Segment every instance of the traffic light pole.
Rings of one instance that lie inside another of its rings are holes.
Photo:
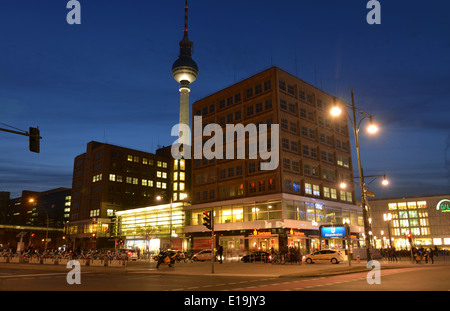
[[[35,128],[30,127],[30,132],[22,132],[1,128],[0,127],[0,131],[21,135],[25,136],[30,137],[30,151],[34,152],[39,153],[39,140],[43,138],[39,135],[39,131],[37,127]]]

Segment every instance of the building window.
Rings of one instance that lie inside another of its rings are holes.
[[[323,192],[324,198],[330,198],[330,188],[328,187],[323,187]]]
[[[262,112],[263,110],[263,104],[264,103],[260,102],[256,104],[256,113]]]
[[[337,193],[336,189],[332,188],[330,188],[331,198],[333,199],[337,199]]]
[[[97,182],[102,180],[102,174],[96,174],[98,175],[94,175],[93,178],[93,182]]]
[[[313,185],[309,183],[305,183],[305,194],[306,194],[312,195],[313,193],[312,186]]]
[[[100,210],[98,209],[94,209],[96,210],[91,210],[90,213],[90,217],[98,217],[100,214]]]
[[[242,174],[242,166],[240,165],[238,166],[236,166],[236,176],[241,176]]]
[[[319,185],[313,185],[313,195],[316,196],[320,196],[320,189]]]
[[[262,92],[262,86],[261,84],[257,84],[255,87],[255,94],[258,94]]]

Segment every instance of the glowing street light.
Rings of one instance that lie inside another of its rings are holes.
[[[361,123],[365,119],[370,119],[370,124],[368,128],[369,133],[376,133],[379,129],[372,123],[372,116],[364,111],[356,107],[354,103],[353,89],[351,89],[351,93],[352,101],[351,105],[346,105],[352,112],[352,116],[349,115],[346,109],[347,116],[349,117],[353,130],[357,155],[359,175],[360,180],[361,202],[362,209],[363,213],[364,231],[365,235],[365,240],[367,255],[367,261],[369,262],[371,259],[370,245],[371,246],[370,240],[370,236],[369,231],[370,225],[368,221],[368,211],[366,206],[366,202],[365,195],[366,192],[360,154],[359,141],[359,131]],[[342,111],[339,106],[335,105],[330,111],[330,114],[335,117],[339,116]],[[358,122],[356,115],[357,111],[362,117]]]
[[[331,110],[330,112],[332,116],[338,116],[342,113],[342,109],[340,107],[336,106],[334,106]]]
[[[370,116],[370,123],[367,129],[367,130],[370,134],[374,134],[378,132],[379,129],[378,128],[373,122],[372,120],[372,116]]]

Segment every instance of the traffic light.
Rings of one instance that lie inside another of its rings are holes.
[[[212,224],[211,213],[210,211],[206,211],[202,214],[204,215],[203,220],[203,225],[209,229],[212,229]]]
[[[34,127],[30,127],[29,130],[29,148],[31,152],[34,152],[39,153],[40,151],[40,132],[38,128],[39,127],[32,128]]]
[[[408,232],[407,237],[409,241],[410,245],[412,245],[412,235],[413,234],[409,233]]]

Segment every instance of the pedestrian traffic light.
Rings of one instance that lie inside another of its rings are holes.
[[[32,128],[34,127],[30,127],[29,130],[29,148],[31,152],[34,152],[39,153],[40,151],[40,132],[38,128],[39,127]]]
[[[206,211],[202,214],[204,215],[203,220],[203,225],[206,227],[211,230],[212,228],[212,224],[211,213],[210,211]]]

